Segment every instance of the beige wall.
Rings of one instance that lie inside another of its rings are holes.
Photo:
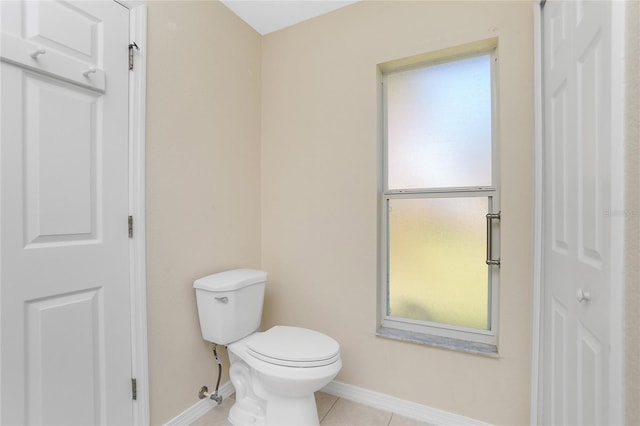
[[[315,328],[340,341],[344,366],[337,380],[488,422],[503,424],[527,424],[529,419],[532,266],[533,158],[533,8],[530,2],[480,2],[434,1],[409,2],[365,1],[262,38],[262,266],[270,273],[263,325],[286,324]],[[499,360],[376,337],[377,209],[377,111],[376,64],[497,36],[499,47],[499,131],[502,204],[502,260],[499,314]]]
[[[152,424],[164,423],[195,403],[200,385],[215,386],[214,364],[210,347],[201,339],[192,284],[196,278],[229,268],[242,267],[260,267],[260,85],[261,77],[260,36],[220,3],[209,1],[153,2],[148,2],[148,119],[147,123],[149,348]],[[228,380],[226,368],[223,383]]]
[[[263,325],[292,324],[318,329],[338,338],[343,348],[344,368],[338,380],[494,423],[523,424],[528,422],[529,387],[532,179],[532,22],[530,2],[364,2],[262,38],[217,1],[148,2],[148,238],[149,338],[152,424],[162,424],[196,402],[196,392],[202,384],[213,385],[215,377],[209,346],[200,338],[192,281],[206,274],[233,267],[262,267],[271,273]],[[376,293],[376,64],[491,37],[499,37],[501,167],[503,174],[503,260],[500,311],[500,360],[495,360],[374,337]],[[640,424],[640,381],[638,258],[640,235],[638,186],[640,88],[638,79],[640,64],[640,4],[628,1],[627,132],[627,220],[626,423]]]

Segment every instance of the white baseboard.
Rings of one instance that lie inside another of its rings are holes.
[[[218,405],[215,401],[208,399],[202,399],[197,402],[175,417],[167,422],[164,426],[179,426],[190,425],[209,411]],[[225,398],[227,398],[235,393],[235,389],[230,381],[219,387],[218,394]]]
[[[490,424],[470,418],[431,407],[351,385],[337,381],[333,381],[322,389],[323,392],[379,409],[390,412],[409,418],[435,425],[476,425],[488,426]]]
[[[460,415],[402,399],[341,382],[333,381],[322,389],[322,391],[335,396],[360,403],[368,406],[397,414],[409,418],[435,425],[457,425],[490,426],[490,424]],[[177,426],[190,425],[218,405],[210,399],[202,399],[166,423],[165,426]],[[230,381],[222,385],[219,389],[219,394],[226,398],[232,395],[236,391]]]

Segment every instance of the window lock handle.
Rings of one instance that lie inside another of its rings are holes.
[[[486,264],[500,267],[500,259],[492,259],[492,243],[493,239],[492,222],[494,220],[501,221],[501,212],[496,213],[489,213],[486,215],[487,233],[487,241]]]

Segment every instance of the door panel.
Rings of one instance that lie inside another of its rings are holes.
[[[551,178],[555,182],[551,188],[553,201],[552,208],[551,226],[553,250],[565,256],[569,250],[567,234],[568,230],[567,211],[567,197],[569,193],[567,177],[567,162],[566,131],[565,127],[567,123],[567,85],[565,80],[551,96],[550,103],[550,116],[548,146],[551,163]]]
[[[568,369],[567,349],[568,321],[568,313],[565,307],[559,304],[557,300],[553,300],[551,310],[551,333],[549,345],[551,343],[550,353],[553,358],[549,365],[551,381],[548,392],[550,404],[548,408],[549,419],[552,419],[552,424],[562,424],[567,417],[567,385],[568,381],[566,376]]]
[[[62,424],[66,425],[131,424],[133,416],[131,389],[131,315],[129,277],[128,200],[128,74],[129,10],[113,1],[69,2],[47,1],[4,1],[0,2],[2,25],[1,75],[0,204],[0,270],[1,424]]]
[[[25,38],[39,44],[44,47],[48,47],[81,60],[87,63],[97,66],[101,65],[103,60],[103,51],[99,47],[104,39],[104,30],[103,19],[99,16],[94,16],[91,11],[77,4],[49,1],[26,1],[24,10]],[[65,25],[59,25],[62,21]]]
[[[579,323],[577,328],[578,338],[578,355],[576,361],[578,373],[576,390],[577,394],[578,416],[578,424],[582,425],[591,424],[596,425],[601,424],[605,424],[602,414],[602,410],[605,405],[603,398],[606,396],[602,394],[604,387],[602,379],[604,359],[602,348],[601,339],[590,332],[590,329]]]
[[[610,294],[612,282],[611,222],[605,213],[611,210],[612,179],[611,106],[611,4],[603,1],[585,2],[548,0],[543,9],[543,39],[544,120],[543,279],[543,424],[605,424],[609,418],[608,395],[609,354],[606,349],[610,343]]]
[[[40,243],[62,243],[83,240],[87,242],[96,241],[98,234],[98,206],[102,200],[101,192],[97,184],[97,165],[103,161],[98,156],[101,151],[99,128],[102,124],[102,95],[52,78],[26,72],[22,75],[25,89],[25,150],[24,154],[25,172],[25,185],[26,245],[31,248]]]
[[[28,389],[33,392],[29,398],[34,400],[27,420],[27,424],[69,424],[82,425],[101,424],[103,417],[105,391],[102,385],[106,381],[105,354],[103,343],[105,336],[104,316],[100,312],[101,306],[104,302],[103,293],[100,289],[92,289],[69,294],[62,294],[42,299],[26,302],[26,341],[27,351],[26,368],[28,380]]]

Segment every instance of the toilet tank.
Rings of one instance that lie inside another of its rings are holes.
[[[237,341],[255,332],[260,326],[267,273],[263,271],[248,269],[236,269],[210,275],[199,279],[194,282],[201,331],[204,340],[214,343],[224,345]]]

